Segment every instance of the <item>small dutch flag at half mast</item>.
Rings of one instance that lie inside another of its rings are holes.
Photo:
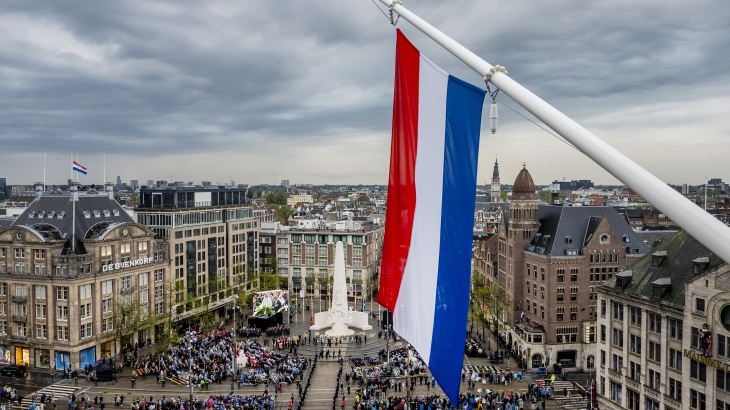
[[[79,164],[75,161],[73,161],[73,165],[72,168],[73,170],[81,173],[86,175],[87,173],[87,168]]]

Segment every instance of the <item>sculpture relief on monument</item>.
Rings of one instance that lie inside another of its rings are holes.
[[[319,330],[330,327],[325,333],[329,336],[344,336],[351,335],[356,332],[349,327],[354,327],[363,330],[371,330],[372,326],[368,325],[368,320],[367,313],[352,310],[352,307],[348,307],[344,249],[342,242],[337,242],[336,246],[333,288],[334,297],[330,309],[326,312],[322,312],[315,314],[315,324],[309,329],[314,330]]]

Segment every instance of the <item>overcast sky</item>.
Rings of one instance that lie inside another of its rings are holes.
[[[395,30],[370,0],[304,1],[154,1],[94,2],[0,1],[0,175],[14,185],[42,180],[43,151],[48,153],[47,183],[63,183],[70,177],[71,150],[90,171],[81,183],[102,182],[104,152],[107,178],[180,180],[249,183],[340,183],[387,184],[394,70]],[[701,184],[706,176],[729,179],[727,161],[730,145],[730,73],[730,6],[717,1],[541,1],[405,0],[404,5],[491,63],[506,66],[510,76],[668,183]],[[485,100],[478,181],[489,181],[495,156],[499,156],[502,183],[512,183],[524,161],[538,185],[558,179],[592,179],[598,183],[618,182],[593,162],[501,105],[498,134],[489,133],[488,104]],[[398,26],[420,50],[449,73],[484,88],[481,78],[402,19]],[[507,97],[501,96],[505,103],[526,113]]]

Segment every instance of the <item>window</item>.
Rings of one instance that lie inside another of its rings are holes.
[[[142,303],[147,303],[149,294],[147,290],[143,290],[139,292],[139,302]]]
[[[623,335],[623,330],[622,330],[615,328],[613,330],[613,344],[614,346],[623,347],[623,340],[624,342]]]
[[[315,265],[314,261],[314,257],[312,256],[306,256],[306,265],[310,266],[314,266]]]
[[[694,409],[701,410],[706,410],[706,396],[704,393],[698,392],[693,389],[690,389],[690,400],[689,407]]]
[[[313,245],[306,245],[305,248],[306,254],[314,254],[315,248],[315,246]],[[307,236],[309,235],[304,235]]]
[[[57,339],[61,341],[68,341],[69,332],[68,331],[68,327],[64,326],[57,326]]]
[[[362,267],[362,259],[360,258],[353,258],[353,267]]]
[[[723,369],[716,369],[716,387],[721,390],[726,390],[724,391],[730,392],[730,373],[726,373]]]
[[[670,338],[682,341],[683,333],[683,321],[671,318],[669,318],[668,321],[669,322]]]
[[[82,324],[80,329],[80,338],[83,339],[90,337],[94,336],[93,335],[92,329],[93,329],[92,323],[87,323],[89,324]]]
[[[613,319],[616,320],[623,321],[623,319],[624,307],[622,303],[614,302],[612,303],[613,307]]]
[[[46,319],[47,317],[47,307],[46,305],[36,304],[36,318],[39,319]]]
[[[669,367],[679,371],[682,371],[682,353],[681,351],[670,348],[669,349]]]
[[[113,299],[105,299],[103,300],[102,301],[102,310],[103,314],[113,313]]]
[[[603,350],[601,350],[601,366],[605,366],[606,364],[606,352]]]
[[[92,306],[91,302],[86,304],[81,304],[80,309],[80,318],[83,319],[91,318],[92,316]]]
[[[672,378],[669,378],[669,396],[674,399],[677,400],[681,401],[682,398],[681,393],[682,385],[681,381],[676,380]]]
[[[656,342],[650,341],[649,342],[649,360],[654,360],[652,361],[660,362],[661,360],[661,344]]]
[[[690,360],[690,377],[697,380],[702,382],[706,382],[706,364],[702,363],[692,360]]]
[[[5,301],[0,301],[0,315],[2,316],[6,316],[7,314],[7,306]]]
[[[326,245],[319,245],[318,250],[319,255],[327,255],[328,251],[328,246]]]
[[[723,357],[729,357],[730,355],[730,340],[727,339],[730,339],[722,335],[718,335],[717,350],[717,355]]]
[[[696,298],[696,310],[700,312],[705,312],[705,299],[701,298]]]
[[[277,238],[277,243],[280,244],[288,244],[289,242],[287,238],[285,237],[281,237]]]
[[[57,306],[56,309],[56,320],[59,321],[68,321],[68,307],[66,306]]]
[[[292,264],[295,265],[301,265],[301,256],[293,256],[292,259]]]
[[[641,337],[636,335],[631,334],[633,335],[630,335],[630,352],[634,353],[640,356],[642,351],[641,346]]]
[[[565,288],[561,287],[557,288],[557,294],[556,292],[557,301],[560,302],[564,301],[564,292]]]
[[[613,370],[619,372],[622,370],[623,366],[623,357],[615,354],[613,354],[613,358],[612,367]]]
[[[606,337],[607,329],[605,325],[601,325],[601,342],[605,342],[606,341]]]
[[[33,288],[35,288],[35,299],[38,300],[45,300],[46,298],[46,286],[40,286],[37,285]]]
[[[627,406],[628,410],[639,410],[640,406],[640,394],[630,389],[627,389]]]
[[[155,299],[160,299],[163,297],[164,291],[164,287],[162,286],[159,286],[155,287]]]
[[[56,267],[56,276],[67,276],[67,267]]]
[[[127,289],[131,287],[131,276],[126,276],[121,278],[121,288],[123,289]]]
[[[79,298],[83,300],[84,299],[90,298],[92,297],[91,288],[91,284],[88,284],[84,285],[80,285],[79,288]]]
[[[3,322],[5,321],[1,322],[0,323],[0,335],[7,335],[7,322]]]
[[[362,245],[363,243],[363,237],[361,236],[352,236],[352,241],[353,245]]]
[[[695,327],[691,327],[691,340],[690,344],[692,348],[699,348],[699,329]]]
[[[120,246],[120,250],[121,254],[129,254],[131,251],[131,244],[121,244]]]
[[[288,258],[277,258],[277,263],[280,264],[288,264]],[[297,259],[297,257],[294,258]]]
[[[292,245],[292,253],[297,254],[301,254],[301,245]]]
[[[140,286],[144,286],[148,285],[148,279],[149,273],[147,272],[144,273],[141,273],[140,272],[138,280],[139,278],[138,285]]]
[[[659,404],[657,401],[653,400],[647,396],[645,396],[645,404],[646,410],[658,410],[660,409]]]
[[[632,361],[630,361],[630,371],[629,375],[630,379],[638,381],[640,381],[641,371],[641,365]]]
[[[15,251],[15,258],[17,259],[21,259],[25,258],[25,251],[24,249],[16,248]]]
[[[604,298],[602,301],[601,299],[601,315],[602,317],[606,317],[607,306],[607,302]]]
[[[57,292],[57,300],[68,300],[68,287],[64,286],[58,286],[57,288],[56,286]]]
[[[637,307],[630,307],[630,324],[633,326],[641,327],[642,317],[642,309]]]
[[[154,270],[154,280],[156,283],[164,280],[164,269]]]
[[[319,259],[319,266],[327,266],[328,262],[328,259],[325,255],[324,257],[320,256]]]
[[[102,295],[104,295],[112,293],[112,280],[101,281],[102,293]]]
[[[36,338],[41,339],[47,339],[47,325],[43,325],[37,324],[36,327]]]
[[[102,333],[105,333],[113,330],[113,321],[110,317],[109,319],[103,319],[102,322]]]
[[[622,385],[613,381],[610,381],[610,399],[619,403],[620,404],[622,400]]]
[[[657,333],[661,333],[661,316],[657,314],[649,313],[649,330],[652,332]]]
[[[288,248],[278,248],[277,250],[277,254],[282,255],[287,255],[288,253]]]
[[[650,368],[648,372],[649,376],[649,387],[655,390],[660,390],[660,382],[661,378],[660,373],[655,371],[651,369]]]

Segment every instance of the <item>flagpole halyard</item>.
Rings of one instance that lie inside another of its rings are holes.
[[[493,70],[493,66],[404,7],[400,2],[384,0],[379,0],[387,6],[483,77],[490,73],[489,81],[520,105],[564,138],[584,154],[655,206],[709,249],[727,262],[730,262],[730,230],[721,222],[684,197],[665,183],[558,110],[528,90],[501,71]]]

